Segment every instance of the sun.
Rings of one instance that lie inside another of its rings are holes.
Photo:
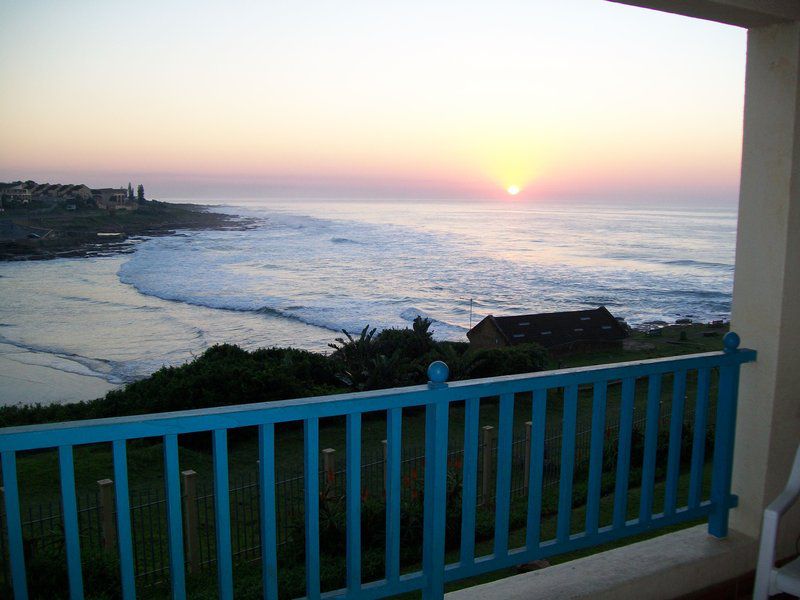
[[[515,185],[512,185],[508,187],[506,191],[511,195],[514,196],[520,193],[520,191],[521,191],[519,187]]]

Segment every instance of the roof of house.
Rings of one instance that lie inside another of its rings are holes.
[[[489,315],[467,333],[468,339],[472,332],[489,319],[510,344],[537,343],[546,348],[561,346],[583,341],[600,342],[618,341],[627,336],[627,329],[603,306],[597,309],[496,317]]]

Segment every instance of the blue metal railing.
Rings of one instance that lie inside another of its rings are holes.
[[[731,332],[724,339],[724,352],[447,383],[447,366],[439,362],[430,365],[428,385],[360,393],[201,410],[1,429],[0,436],[8,552],[15,599],[27,598],[27,579],[17,476],[17,451],[58,448],[67,570],[71,598],[83,598],[80,538],[78,528],[73,452],[75,445],[111,442],[112,448],[122,598],[133,599],[136,593],[126,450],[128,440],[159,437],[163,440],[171,587],[173,598],[186,597],[178,444],[179,434],[212,432],[217,575],[220,599],[233,598],[227,435],[229,429],[255,425],[259,433],[261,537],[264,598],[278,598],[278,564],[276,546],[275,425],[291,421],[304,422],[304,473],[319,474],[319,419],[346,416],[346,589],[321,593],[320,566],[319,477],[305,476],[305,527],[306,597],[378,598],[420,589],[426,599],[442,599],[445,583],[699,518],[707,518],[711,535],[726,536],[729,509],[737,503],[730,490],[739,370],[741,364],[755,360],[755,351],[738,349],[739,337]],[[361,417],[366,412],[385,411],[387,415],[385,578],[364,584],[361,572]],[[425,444],[422,570],[401,574],[400,561],[402,410],[414,407],[425,409]],[[499,398],[496,480],[494,495],[494,538],[492,554],[476,556],[476,510],[480,400],[491,397]],[[515,403],[524,401],[531,406],[532,434],[524,546],[511,548],[509,538],[511,450]],[[449,410],[454,402],[464,403],[464,422],[459,561],[446,564],[445,544]],[[548,390],[563,389],[559,482],[555,538],[542,540],[542,495],[548,410]],[[572,532],[576,421],[581,390],[591,389],[591,438],[584,529],[578,533]],[[621,380],[612,523],[601,527],[601,492],[608,383]],[[636,380],[648,379],[639,514],[630,520],[628,499]],[[662,379],[670,375],[673,387],[663,511],[653,512]],[[679,506],[678,496],[687,371],[697,372],[697,380],[687,502]],[[706,427],[713,423],[713,453],[710,497],[702,497]],[[718,371],[716,414],[710,420],[712,371]]]

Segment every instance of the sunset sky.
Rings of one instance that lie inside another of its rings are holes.
[[[521,187],[519,198],[615,198],[675,197],[734,202],[738,185],[746,34],[743,30],[596,0],[536,0],[364,2],[254,2],[32,0],[0,3],[0,182],[21,179],[106,186],[142,182],[151,196],[171,198],[301,197],[484,198],[503,196],[510,185]]]

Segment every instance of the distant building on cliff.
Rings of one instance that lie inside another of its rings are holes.
[[[5,208],[40,205],[49,206],[62,205],[69,210],[75,210],[83,208],[98,208],[106,210],[137,210],[140,202],[135,198],[131,198],[125,188],[110,188],[92,189],[82,184],[61,184],[39,183],[30,180],[24,182],[0,183],[0,205]]]
[[[29,204],[32,198],[30,190],[20,183],[12,183],[8,184],[0,184],[0,206],[9,207],[17,205],[25,205]]]
[[[98,208],[109,210],[134,210],[138,209],[138,203],[135,198],[129,198],[128,191],[123,188],[103,188],[92,190],[94,200]]]
[[[60,200],[77,200],[88,201],[93,197],[90,188],[82,184],[48,184],[50,183],[39,184],[33,181],[26,181],[20,185],[31,192],[31,200],[42,202],[54,202]]]
[[[477,349],[509,346],[525,343],[536,343],[555,353],[577,350],[621,347],[623,339],[628,336],[628,330],[603,305],[598,309],[496,317],[492,315],[487,316],[466,333],[472,347]]]

